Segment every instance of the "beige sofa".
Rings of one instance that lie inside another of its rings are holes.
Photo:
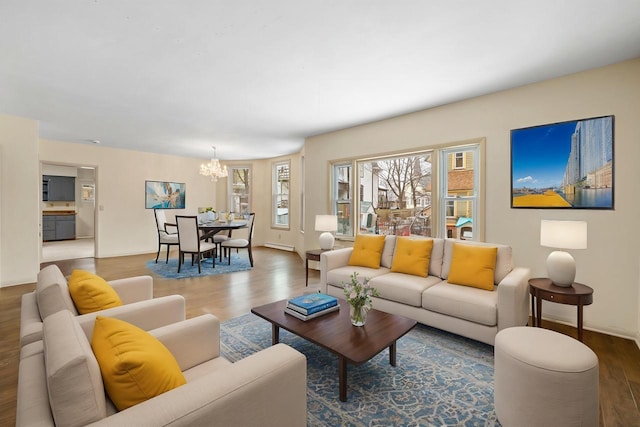
[[[263,350],[235,363],[231,363],[220,356],[218,319],[208,314],[149,331],[163,343],[174,356],[187,380],[186,384],[118,412],[105,393],[100,370],[90,345],[93,320],[74,315],[65,309],[45,318],[43,332],[42,351],[34,351],[21,357],[19,372],[17,416],[16,426],[204,426],[306,426],[306,357],[283,343]]]
[[[50,265],[40,271],[37,278],[36,290],[22,296],[21,305],[20,340],[22,346],[42,339],[42,322],[44,318],[61,310],[68,310],[75,315],[79,314],[69,293],[67,280],[56,265]],[[145,306],[156,306],[159,312],[166,309],[167,304],[171,305],[173,298],[164,297],[153,300],[153,280],[151,276],[138,276],[108,282],[118,295],[124,305],[136,303]],[[109,316],[123,311],[122,306],[100,311],[102,315]],[[171,319],[164,324],[172,323]]]
[[[342,284],[349,281],[352,274],[357,271],[360,280],[369,277],[371,286],[377,289],[381,296],[373,299],[373,307],[379,310],[405,316],[427,325],[493,345],[497,332],[508,327],[525,325],[528,321],[528,281],[531,271],[527,268],[513,266],[511,246],[458,240],[434,238],[427,278],[390,271],[393,259],[396,240],[396,236],[386,236],[379,269],[348,265],[353,248],[345,248],[322,253],[320,264],[321,273],[320,291],[344,299]],[[498,247],[493,291],[451,284],[447,280],[450,268],[454,243]]]

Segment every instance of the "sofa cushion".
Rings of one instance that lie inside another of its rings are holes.
[[[97,316],[95,322],[91,343],[94,352],[98,361],[107,393],[117,408],[123,410],[185,384],[186,381],[175,358],[163,344],[149,333],[137,327],[119,319]]]
[[[106,416],[106,406],[104,389],[99,367],[85,334],[72,313],[66,310],[62,310],[47,317],[43,323],[43,344],[47,386],[51,411],[55,421],[55,426],[83,426],[99,420]]]
[[[393,257],[395,250],[396,242],[397,240],[395,235],[386,235],[385,238],[384,245],[380,261],[380,266],[387,268],[391,268]]]
[[[404,273],[424,277],[428,275],[429,262],[434,240],[428,239],[413,239],[405,237],[398,237],[396,241],[396,247],[391,268],[391,272]]]
[[[90,313],[114,307],[121,306],[122,302],[116,291],[102,278],[89,272],[81,270],[73,270],[68,282],[69,292],[79,313],[84,314]]]
[[[448,279],[449,283],[474,287],[487,290],[492,291],[494,286],[494,274],[497,251],[497,247],[486,247],[482,246],[454,244],[451,263],[451,267]]]
[[[76,316],[78,313],[69,293],[67,281],[59,268],[55,265],[51,265],[41,269],[37,276],[36,293],[36,298],[39,312],[42,320],[50,315],[62,310],[69,310]]]
[[[344,266],[331,270],[327,272],[327,284],[342,288],[343,288],[344,283],[351,283],[351,274],[357,273],[360,280],[364,280],[366,278],[371,279],[375,277],[389,273],[389,269],[382,267],[376,269],[356,266]]]
[[[444,255],[444,239],[438,238],[428,238],[433,240],[433,247],[431,253],[429,269],[429,275],[440,277],[442,273],[442,267]]]
[[[422,295],[424,290],[442,281],[439,277],[432,276],[422,277],[421,276],[390,272],[390,273],[374,277],[369,282],[370,286],[377,290],[380,298],[400,303],[417,307],[421,307],[422,303]]]
[[[512,248],[506,245],[472,241],[466,241],[455,239],[444,239],[444,254],[442,266],[442,271],[440,277],[447,281],[451,265],[451,261],[453,250],[453,244],[455,243],[463,245],[468,245],[497,247],[496,267],[494,273],[494,284],[499,284],[513,268],[512,257]],[[435,261],[432,254],[432,264]]]
[[[497,291],[490,291],[447,283],[445,280],[428,288],[423,292],[422,299],[422,307],[426,309],[446,315],[489,326],[496,326],[498,314],[497,311]]]
[[[348,263],[351,266],[359,266],[371,268],[379,268],[382,254],[385,242],[385,235],[364,235],[360,234],[357,235],[353,246],[353,250]]]

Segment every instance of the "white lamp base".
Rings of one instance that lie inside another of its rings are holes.
[[[546,262],[547,266],[547,272],[549,277],[555,285],[563,287],[570,287],[574,281],[576,271],[575,260],[569,253],[562,251],[553,251],[548,257]]]
[[[333,247],[335,239],[333,235],[329,232],[324,232],[320,235],[319,240],[320,248],[324,250],[331,250]]]

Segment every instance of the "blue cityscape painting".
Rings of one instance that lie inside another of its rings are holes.
[[[185,209],[185,183],[181,183],[157,181],[145,181],[145,208],[150,209]]]
[[[607,116],[511,130],[511,208],[565,208],[588,209],[614,209],[614,116]]]

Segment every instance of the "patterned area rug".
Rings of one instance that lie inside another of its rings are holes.
[[[390,365],[388,351],[384,351],[365,364],[356,367],[348,365],[348,402],[340,402],[338,394],[338,361],[333,354],[284,330],[280,331],[280,340],[307,355],[307,394],[308,426],[499,426],[493,406],[493,347],[419,324],[397,342],[397,364],[395,368]],[[271,324],[252,314],[248,314],[222,323],[221,329],[221,351],[228,360],[236,361],[271,345]]]
[[[155,274],[165,278],[178,279],[220,274],[249,270],[252,268],[248,257],[247,250],[242,253],[233,253],[231,257],[231,261],[230,266],[226,257],[222,257],[222,263],[216,258],[215,268],[212,268],[212,259],[206,259],[201,262],[201,272],[199,275],[197,263],[191,266],[191,257],[186,254],[184,264],[182,265],[180,273],[177,272],[178,268],[178,262],[177,258],[170,258],[167,264],[160,258],[156,264],[154,259],[147,262],[146,267]]]

